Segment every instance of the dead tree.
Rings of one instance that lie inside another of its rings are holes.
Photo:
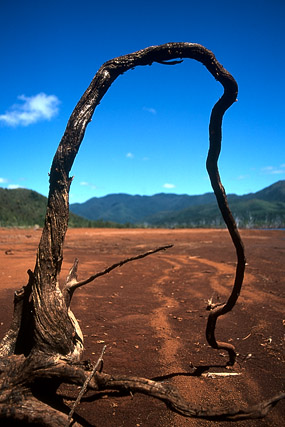
[[[80,282],[77,279],[77,259],[67,278],[64,287],[60,290],[59,279],[63,257],[63,244],[68,225],[69,211],[69,191],[72,179],[69,173],[95,109],[110,86],[119,75],[137,66],[150,65],[154,62],[173,65],[182,62],[182,58],[190,58],[201,62],[224,88],[223,95],[213,108],[209,125],[210,144],[207,162],[207,167],[218,204],[236,249],[237,263],[235,279],[232,292],[227,302],[219,307],[211,305],[206,334],[208,342],[212,347],[226,349],[229,353],[229,363],[233,364],[235,360],[235,349],[228,344],[216,341],[215,330],[217,318],[232,309],[236,302],[242,285],[245,262],[244,252],[241,239],[227,203],[226,196],[220,180],[217,164],[221,145],[221,129],[224,112],[237,100],[237,85],[233,77],[225,70],[212,53],[201,45],[189,43],[171,43],[163,45],[150,47],[137,52],[116,58],[105,63],[99,70],[72,113],[61,141],[54,157],[50,172],[50,186],[45,221],[37,253],[34,270],[28,270],[29,282],[15,293],[12,325],[0,343],[0,420],[12,421],[14,425],[22,423],[50,426],[82,425],[73,420],[74,407],[69,413],[54,404],[56,391],[60,384],[67,383],[82,386],[82,393],[87,389],[96,392],[103,390],[126,390],[143,393],[164,401],[169,408],[187,417],[196,417],[217,420],[234,420],[263,417],[284,395],[275,396],[271,400],[243,410],[239,409],[228,412],[222,410],[204,411],[193,407],[190,402],[186,402],[172,386],[148,379],[135,377],[113,376],[103,372],[103,352],[95,366],[91,368],[80,362],[83,350],[83,337],[78,323],[69,306],[75,289],[88,283],[107,270]],[[138,257],[134,257],[112,266],[108,270]],[[164,248],[159,249],[138,256],[143,257]]]

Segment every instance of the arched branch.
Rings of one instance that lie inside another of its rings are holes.
[[[39,249],[36,270],[37,275],[43,272],[56,280],[60,270],[62,258],[62,244],[67,227],[68,213],[68,194],[71,181],[69,173],[85,133],[86,128],[91,119],[96,108],[111,85],[118,76],[137,66],[150,65],[154,62],[163,62],[179,58],[187,58],[194,59],[202,63],[209,71],[224,87],[224,95],[214,109],[218,114],[212,114],[212,128],[210,132],[216,132],[215,137],[211,137],[209,157],[209,163],[217,164],[221,140],[221,122],[223,112],[236,100],[237,92],[237,84],[233,78],[216,59],[213,53],[199,44],[187,43],[169,43],[164,45],[150,47],[137,52],[113,59],[103,64],[93,79],[90,85],[81,98],[74,110],[69,120],[64,134],[54,158],[50,173],[50,189],[45,224]],[[212,176],[214,190],[216,193],[215,177]]]
[[[183,58],[195,59],[203,64],[217,81],[221,83],[224,89],[224,93],[221,99],[217,102],[212,111],[209,130],[210,134],[210,145],[207,162],[207,167],[218,204],[228,228],[237,252],[238,261],[233,291],[226,305],[210,312],[206,334],[209,344],[215,348],[221,348],[222,344],[217,342],[215,338],[215,328],[217,317],[232,309],[238,297],[242,285],[245,263],[243,246],[234,220],[227,203],[225,192],[221,183],[217,165],[221,144],[221,133],[222,121],[224,113],[236,100],[238,88],[234,79],[216,59],[213,53],[201,45],[192,43],[170,43],[159,46],[154,46],[123,56],[108,61],[100,68],[75,108],[69,120],[64,134],[54,158],[50,173],[50,189],[45,223],[39,247],[34,274],[35,278],[33,297],[36,311],[40,313],[36,318],[35,326],[37,341],[46,342],[50,345],[52,340],[44,334],[45,326],[62,323],[59,318],[52,319],[52,315],[57,317],[58,309],[51,315],[47,313],[47,307],[41,301],[49,299],[49,306],[57,303],[59,296],[58,281],[62,260],[62,247],[68,224],[69,206],[69,191],[71,180],[69,173],[85,133],[86,128],[102,98],[116,78],[128,70],[138,66],[150,65],[154,62],[165,64],[177,63]],[[61,342],[61,352],[65,354],[71,351],[70,340],[73,330],[72,325],[68,320],[67,312],[64,308],[64,299],[62,300],[65,326],[64,338]],[[235,358],[235,352],[232,347],[229,351],[231,365]],[[57,298],[52,300],[56,290]]]

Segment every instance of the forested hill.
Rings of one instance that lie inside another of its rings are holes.
[[[114,194],[99,198],[93,198],[84,203],[71,205],[70,226],[75,227],[105,227],[124,226],[173,227],[225,227],[217,206],[214,194],[210,193],[192,196],[160,193],[153,196],[145,196],[121,194]],[[228,201],[239,227],[256,228],[285,228],[285,181],[283,180],[255,193],[239,196],[232,194],[228,195]],[[23,189],[6,189],[0,188],[0,226],[26,226],[43,225],[47,201],[45,197],[31,190]]]
[[[47,203],[47,198],[34,191],[26,189],[6,189],[0,188],[0,227],[28,227],[37,225],[43,227]],[[75,214],[71,213],[69,223],[71,227],[98,227],[115,226],[118,224],[113,224],[102,221],[94,221],[83,218]]]
[[[127,223],[159,227],[220,227],[224,225],[213,193],[192,196],[160,193],[153,196],[145,196],[121,194],[113,194],[99,198],[95,197],[81,204],[71,204],[71,211],[91,220],[100,219],[117,222],[123,224]],[[253,227],[285,228],[285,180],[276,182],[276,183],[260,191],[242,196],[232,194],[228,195],[229,204],[240,227]]]

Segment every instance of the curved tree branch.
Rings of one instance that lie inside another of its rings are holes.
[[[217,165],[221,144],[221,129],[223,116],[225,112],[236,100],[238,88],[234,79],[216,59],[213,53],[199,44],[187,43],[170,43],[159,46],[153,46],[134,53],[119,57],[111,60],[102,65],[78,103],[69,120],[64,134],[54,158],[50,173],[50,189],[45,224],[40,242],[34,274],[33,295],[33,301],[35,308],[35,340],[41,348],[51,348],[51,341],[55,338],[48,336],[46,332],[51,324],[59,326],[62,338],[57,348],[63,355],[72,354],[76,342],[72,344],[73,325],[69,318],[64,299],[58,288],[58,276],[60,272],[62,260],[62,247],[68,224],[68,210],[69,206],[68,197],[71,180],[69,173],[85,133],[86,128],[102,98],[116,78],[128,70],[138,66],[150,65],[154,62],[167,63],[176,59],[189,58],[194,59],[202,63],[214,77],[218,81],[223,85],[224,93],[221,99],[217,102],[212,111],[209,130],[210,134],[210,145],[207,162],[207,167],[218,204],[228,228],[237,252],[238,260],[234,285],[232,293],[226,305],[210,312],[206,333],[207,340],[213,348],[227,348],[230,355],[230,364],[234,364],[235,354],[233,346],[229,347],[227,343],[218,343],[215,338],[215,328],[217,317],[231,310],[237,300],[242,284],[245,265],[245,260],[243,246],[234,220],[227,203],[225,192],[221,183]],[[45,303],[48,299],[50,306],[58,305],[59,300],[63,310],[48,311]]]
[[[236,353],[233,345],[226,343],[216,341],[215,334],[215,328],[218,317],[227,313],[232,310],[239,296],[243,281],[246,261],[245,257],[243,244],[234,219],[228,205],[226,194],[220,179],[218,168],[218,160],[221,148],[222,130],[222,122],[223,116],[227,109],[235,102],[237,94],[237,84],[235,89],[233,86],[230,93],[225,91],[221,99],[215,105],[212,110],[209,127],[210,145],[207,160],[207,168],[211,182],[217,201],[221,213],[229,231],[231,238],[236,250],[237,258],[237,263],[236,272],[233,289],[225,305],[217,307],[210,311],[207,324],[206,333],[206,337],[209,344],[214,348],[227,350],[229,354],[229,365],[233,365],[236,358]]]

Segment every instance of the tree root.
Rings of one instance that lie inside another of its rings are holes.
[[[47,426],[66,426],[74,422],[72,418],[75,409],[85,390],[93,390],[94,392],[113,391],[137,393],[141,393],[163,401],[169,409],[185,417],[191,417],[216,421],[232,421],[261,418],[265,417],[268,413],[280,400],[285,398],[285,394],[279,394],[268,400],[244,409],[235,409],[231,411],[224,411],[220,409],[198,409],[185,400],[175,388],[170,384],[139,377],[132,377],[106,374],[97,370],[98,366],[102,363],[104,348],[96,364],[91,372],[81,367],[62,360],[46,359],[44,355],[32,355],[27,358],[20,356],[12,356],[7,359],[5,368],[0,377],[0,419],[12,420]],[[35,397],[32,392],[35,385],[47,380],[58,387],[62,383],[73,384],[83,386],[79,396],[68,415]],[[15,391],[17,395],[17,403],[15,399]],[[71,424],[79,426],[81,424]]]

